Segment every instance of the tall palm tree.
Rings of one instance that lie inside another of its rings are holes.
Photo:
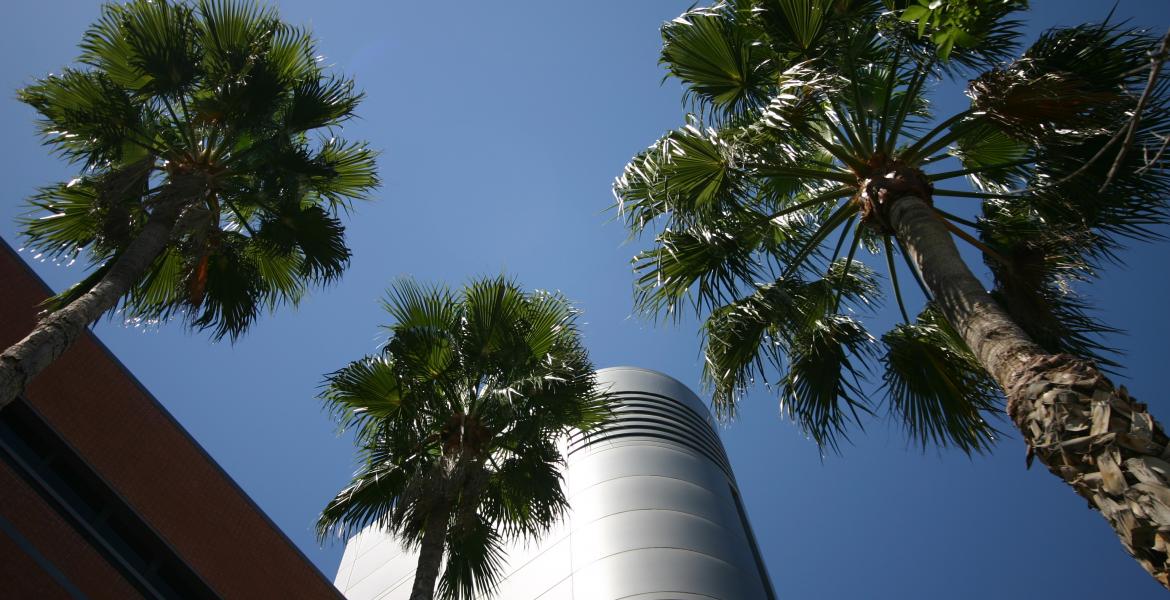
[[[324,70],[309,31],[282,23],[274,10],[245,0],[201,0],[195,5],[167,0],[134,0],[126,4],[108,4],[82,38],[79,63],[21,89],[18,98],[38,111],[45,143],[82,169],[76,179],[42,189],[30,202],[40,215],[23,223],[28,248],[67,262],[85,254],[95,267],[89,276],[48,303],[48,314],[29,335],[0,355],[0,409],[15,399],[28,381],[61,354],[90,324],[121,305],[124,319],[164,320],[181,315],[192,328],[210,330],[214,338],[237,338],[264,309],[298,301],[309,287],[337,280],[351,257],[338,213],[378,185],[373,152],[362,143],[345,142],[333,135],[362,99],[351,80]]]
[[[395,322],[387,327],[391,337],[380,354],[362,358],[327,376],[322,397],[345,429],[354,431],[362,463],[351,484],[328,503],[317,524],[319,536],[354,532],[372,523],[388,529],[419,553],[411,600],[431,599],[445,557],[437,592],[442,599],[481,598],[494,590],[502,564],[501,542],[508,535],[539,536],[560,518],[567,504],[561,488],[559,436],[572,430],[591,431],[608,415],[608,397],[597,387],[594,372],[575,325],[576,312],[562,296],[541,292],[525,294],[515,283],[500,278],[475,281],[456,294],[443,287],[425,288],[407,280],[393,287],[384,306]]]
[[[687,302],[704,317],[705,378],[717,409],[729,415],[745,390],[760,378],[778,392],[781,408],[820,445],[833,449],[862,415],[878,409],[860,383],[870,362],[881,362],[885,404],[914,441],[974,452],[988,451],[997,433],[988,418],[1004,406],[1034,456],[1105,515],[1130,553],[1163,585],[1170,585],[1170,463],[1165,462],[1168,437],[1142,405],[1111,384],[1098,366],[1116,367],[1098,334],[1109,331],[1069,289],[1109,264],[1124,241],[1157,237],[1151,226],[1167,223],[1170,170],[1165,159],[1149,165],[1135,148],[1110,180],[1117,131],[1129,125],[1147,83],[1154,37],[1100,24],[1051,30],[1013,61],[1015,28],[1008,3],[985,3],[943,62],[929,18],[914,27],[876,1],[738,0],[691,10],[663,27],[662,63],[683,83],[695,116],[633,159],[614,185],[619,210],[633,234],[653,233],[654,245],[634,258],[637,307],[651,314],[677,315]],[[970,108],[933,125],[926,91],[943,75],[987,70],[969,84]],[[881,256],[903,321],[877,341],[859,316],[875,307],[882,288],[864,256]],[[1151,88],[1133,139],[1153,152],[1170,124],[1169,85],[1164,77]],[[913,320],[900,286],[896,261],[900,253],[928,301]],[[957,252],[956,238],[981,252],[995,280],[990,294]]]

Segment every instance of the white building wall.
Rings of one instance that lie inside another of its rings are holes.
[[[622,399],[614,424],[586,440],[574,435],[564,443],[568,453],[565,483],[571,508],[566,519],[536,543],[515,542],[508,548],[508,565],[497,598],[505,600],[773,600],[771,586],[737,498],[733,476],[709,414],[700,399],[680,382],[657,372],[627,366],[600,370],[598,378]],[[349,540],[335,582],[349,600],[405,600],[409,594],[416,559],[387,534],[369,528]]]

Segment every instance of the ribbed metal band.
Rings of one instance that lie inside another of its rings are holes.
[[[711,425],[691,408],[670,397],[644,392],[618,392],[614,394],[617,402],[613,418],[603,427],[587,436],[577,432],[569,437],[568,452],[572,455],[582,450],[605,443],[625,439],[645,439],[680,445],[712,461],[733,481],[732,471],[724,449]]]

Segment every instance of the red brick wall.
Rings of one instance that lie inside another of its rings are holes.
[[[86,335],[31,384],[26,397],[48,422],[137,511],[213,589],[226,598],[341,598],[340,594],[240,490],[162,408],[91,335]],[[25,335],[34,325],[35,305],[50,292],[7,245],[0,242],[0,342],[5,348]],[[8,515],[8,487],[0,482],[3,514]]]

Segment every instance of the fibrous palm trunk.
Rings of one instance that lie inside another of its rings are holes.
[[[1005,392],[1008,413],[1028,446],[1028,465],[1035,456],[1108,519],[1128,551],[1162,586],[1170,587],[1170,440],[1142,404],[1129,397],[1124,387],[1115,388],[1092,362],[1067,355],[1053,355],[1038,347],[995,302],[963,262],[946,227],[922,199],[906,195],[890,204],[887,219],[920,273],[936,304]]]
[[[26,337],[0,354],[0,410],[15,400],[30,380],[55,360],[80,336],[87,326],[116,306],[118,302],[146,272],[154,260],[164,251],[179,216],[184,199],[176,194],[158,202],[138,235],[117,258],[107,273],[89,290],[71,303],[43,318]]]
[[[451,502],[445,498],[436,502],[427,518],[419,552],[417,565],[410,600],[433,600],[435,591],[435,586],[441,566],[446,540],[447,529],[451,513]]]

